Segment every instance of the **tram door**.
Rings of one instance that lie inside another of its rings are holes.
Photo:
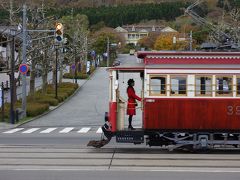
[[[129,79],[134,79],[135,83],[134,90],[135,88],[135,94],[143,99],[143,92],[144,84],[143,80],[144,80],[143,76],[143,72],[139,72],[119,71],[116,74],[117,78],[116,76],[117,81],[116,82],[117,86],[116,91],[117,113],[117,129],[118,131],[126,129],[128,126],[127,104],[128,100],[127,91],[128,84],[127,83]],[[133,127],[138,128],[142,128],[143,124],[142,122],[143,120],[142,116],[143,104],[142,102],[137,101],[136,111],[136,115],[134,116],[133,117],[133,122],[132,120]]]

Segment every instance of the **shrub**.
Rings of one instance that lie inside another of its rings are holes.
[[[77,89],[78,88],[78,84],[73,83],[69,82],[65,82],[61,83],[57,86],[60,88],[70,88]]]
[[[60,93],[58,90],[58,94],[57,98],[58,102],[61,102],[65,100],[68,96],[68,94],[63,92]],[[51,93],[53,94],[46,94],[50,97],[55,98],[55,93]]]
[[[58,100],[53,97],[47,96],[49,95],[44,95],[40,93],[37,93],[33,96],[28,96],[27,98],[27,102],[33,102],[44,103],[44,104],[46,103],[50,105],[51,106],[56,106],[58,104]]]
[[[76,89],[70,88],[59,88],[58,92],[61,93],[67,93],[68,95],[69,96],[73,94],[75,90]]]
[[[27,103],[27,116],[33,117],[41,114],[48,110],[49,110],[49,104],[45,104],[36,102],[31,102]]]
[[[4,106],[4,120],[8,120],[9,123],[10,120],[10,104],[9,103],[5,103]],[[0,109],[0,112],[2,112],[2,106]],[[2,121],[2,114],[1,117],[0,121]]]
[[[40,90],[35,92],[34,96],[28,96],[27,99],[27,116],[33,117],[41,114],[48,110],[50,105],[55,107],[58,103],[63,101],[72,94],[73,94],[78,87],[78,84],[73,83],[69,82],[63,82],[58,85],[58,96],[56,100],[55,95],[55,90],[54,85],[51,84],[47,86],[47,94],[43,95]],[[10,105],[9,103],[5,103],[4,112],[4,120],[8,122],[10,121]],[[14,109],[21,107],[22,104],[21,101],[17,101],[14,106]],[[2,118],[0,118],[0,121],[2,121]],[[0,107],[0,111],[1,113],[1,109]]]
[[[87,79],[89,76],[90,75],[80,72],[78,72],[76,78],[79,79]],[[69,73],[65,73],[63,76],[63,78],[70,79],[75,79],[75,76],[73,74]]]
[[[41,98],[37,100],[37,102],[42,103],[46,104],[44,103],[46,103],[50,105],[51,106],[57,106],[59,102],[58,101],[58,100],[52,97],[45,95],[47,96],[42,96]]]

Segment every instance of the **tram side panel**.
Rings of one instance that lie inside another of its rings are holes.
[[[186,130],[207,131],[211,130],[215,131],[224,130],[234,130],[232,131],[240,130],[240,99],[214,99],[208,98],[204,99],[196,98],[153,98],[149,99],[145,99],[144,102],[145,111],[144,114],[144,129],[147,130]]]

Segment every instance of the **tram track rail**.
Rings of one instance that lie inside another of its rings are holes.
[[[147,170],[156,171],[165,170],[169,171],[176,170],[197,170],[214,171],[218,170],[219,172],[228,171],[240,172],[240,162],[239,151],[222,151],[222,150],[211,152],[210,154],[206,154],[179,152],[171,152],[159,149],[143,148],[121,148],[109,147],[98,149],[89,148],[82,146],[60,146],[30,145],[26,146],[12,145],[0,145],[0,170],[6,169],[17,170],[33,170],[38,169],[47,170],[51,169],[56,170],[62,169],[69,170],[123,170],[131,171],[140,170]]]

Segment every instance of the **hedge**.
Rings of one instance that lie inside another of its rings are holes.
[[[28,116],[32,117],[37,116],[43,113],[48,110],[49,110],[49,104],[34,102],[28,102],[27,105],[27,116]]]
[[[43,113],[48,110],[49,110],[49,104],[37,102],[33,102],[29,101],[27,103],[27,108],[26,110],[27,116],[32,117],[37,116]],[[6,122],[10,123],[10,105],[9,103],[5,103],[4,114],[4,118]],[[14,108],[16,111],[16,108],[20,108],[21,106],[21,102],[18,101],[15,105]]]
[[[50,105],[51,106],[57,106],[59,102],[58,100],[50,96],[41,96],[41,98],[37,100],[37,102],[42,103],[44,103],[45,105],[45,103]]]
[[[58,103],[63,101],[68,97],[73,94],[78,87],[78,84],[76,84],[68,82],[63,82],[65,83],[60,83],[58,86],[58,96],[56,100],[55,95],[55,90],[54,85],[51,84],[47,86],[47,92],[44,96],[41,92],[41,90],[37,91],[34,95],[35,96],[28,96],[27,99],[27,116],[32,117],[39,115],[45,112],[45,111],[49,110],[49,106],[54,106],[58,105]],[[10,119],[10,113],[9,115],[10,109],[10,105],[9,103],[5,103],[4,114],[4,119],[8,121],[9,123]],[[19,108],[21,108],[21,101],[17,101],[14,106],[14,109]],[[1,113],[1,109],[0,107],[0,111]],[[1,122],[2,118],[0,118]]]
[[[86,79],[90,76],[89,75],[84,73],[78,72],[80,73],[77,73],[76,79]],[[75,79],[75,76],[73,74],[69,73],[65,73],[63,76],[63,78],[70,79]]]

